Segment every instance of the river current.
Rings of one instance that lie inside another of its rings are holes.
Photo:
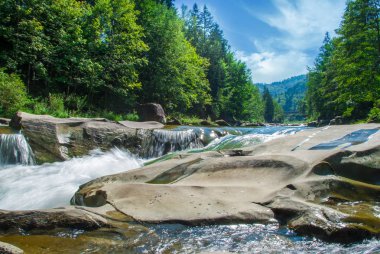
[[[145,141],[143,159],[124,150],[116,148],[106,152],[95,150],[86,156],[72,159],[62,162],[48,163],[41,165],[34,165],[33,153],[21,134],[0,134],[0,209],[11,210],[23,210],[49,208],[64,206],[68,205],[71,198],[80,185],[99,177],[142,167],[144,164],[166,159],[179,152],[195,152],[246,147],[302,131],[306,127],[280,127],[241,128],[228,127],[224,128],[181,127],[170,130],[156,130],[154,134],[155,138]],[[266,253],[380,253],[380,244],[378,240],[371,240],[349,245],[344,245],[324,242],[311,238],[299,236],[274,222],[268,225],[254,224],[220,225],[193,227],[175,224],[143,225],[148,229],[130,243],[126,241],[124,248],[129,253],[188,253],[211,252]],[[94,253],[90,251],[82,253]]]

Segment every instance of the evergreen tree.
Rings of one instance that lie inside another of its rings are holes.
[[[206,78],[206,72],[208,64],[207,60],[198,56],[195,50],[186,39],[183,30],[183,24],[176,14],[174,10],[150,0],[137,2],[137,7],[140,12],[139,19],[139,23],[144,27],[146,35],[145,40],[150,49],[147,55],[148,61],[148,65],[141,69],[141,80],[143,85],[140,97],[142,102],[157,102],[162,104],[169,113],[177,112],[198,114],[210,103],[209,90],[209,84]]]
[[[269,91],[265,86],[263,94],[264,110],[264,118],[266,122],[273,122],[274,114],[274,105],[272,97],[269,92]]]
[[[375,108],[380,97],[380,0],[352,0],[347,2],[347,6],[340,27],[337,31],[337,37],[331,40],[327,35],[319,55],[316,60],[314,67],[309,69],[307,98],[308,114],[311,118],[317,118],[330,119],[338,115],[353,119],[362,119],[376,110],[371,110],[371,108]]]

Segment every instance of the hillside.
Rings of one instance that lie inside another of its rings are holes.
[[[278,82],[274,82],[269,84],[265,84],[261,83],[256,84],[262,94],[264,87],[267,87],[274,100],[276,100],[283,108],[286,114],[287,115],[294,114],[298,114],[298,106],[299,102],[304,98],[306,90],[306,82],[307,80],[306,75],[295,76]]]

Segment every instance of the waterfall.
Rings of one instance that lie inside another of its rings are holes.
[[[25,138],[22,134],[0,134],[0,166],[8,165],[12,164],[33,165],[35,162],[33,153],[28,143]]]
[[[143,145],[144,149],[143,156],[148,158],[159,157],[170,152],[187,150],[190,149],[202,148],[204,146],[199,136],[192,128],[188,130],[181,131],[171,130],[154,130],[151,137],[149,139],[145,140]]]

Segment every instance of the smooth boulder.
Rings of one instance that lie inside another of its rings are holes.
[[[304,130],[294,135],[276,139],[256,146],[234,150],[193,154],[179,154],[172,159],[123,173],[99,178],[81,186],[72,199],[73,204],[99,208],[110,203],[115,209],[139,221],[155,223],[164,222],[170,223],[177,222],[194,225],[202,224],[246,222],[244,223],[280,221],[301,234],[311,235],[325,240],[341,242],[351,242],[374,236],[378,236],[380,232],[380,220],[372,209],[373,202],[379,202],[380,187],[371,179],[380,168],[379,156],[380,152],[380,125],[371,124],[336,126]],[[364,135],[353,135],[362,138],[349,143],[352,132],[373,133],[368,137]],[[314,148],[331,142],[337,146],[330,147],[325,145],[320,149]]]
[[[139,110],[138,108],[138,113],[141,121],[155,121],[164,124],[166,123],[166,118],[165,113],[163,108],[160,104],[154,103],[146,103],[148,104],[144,104],[140,105]]]

